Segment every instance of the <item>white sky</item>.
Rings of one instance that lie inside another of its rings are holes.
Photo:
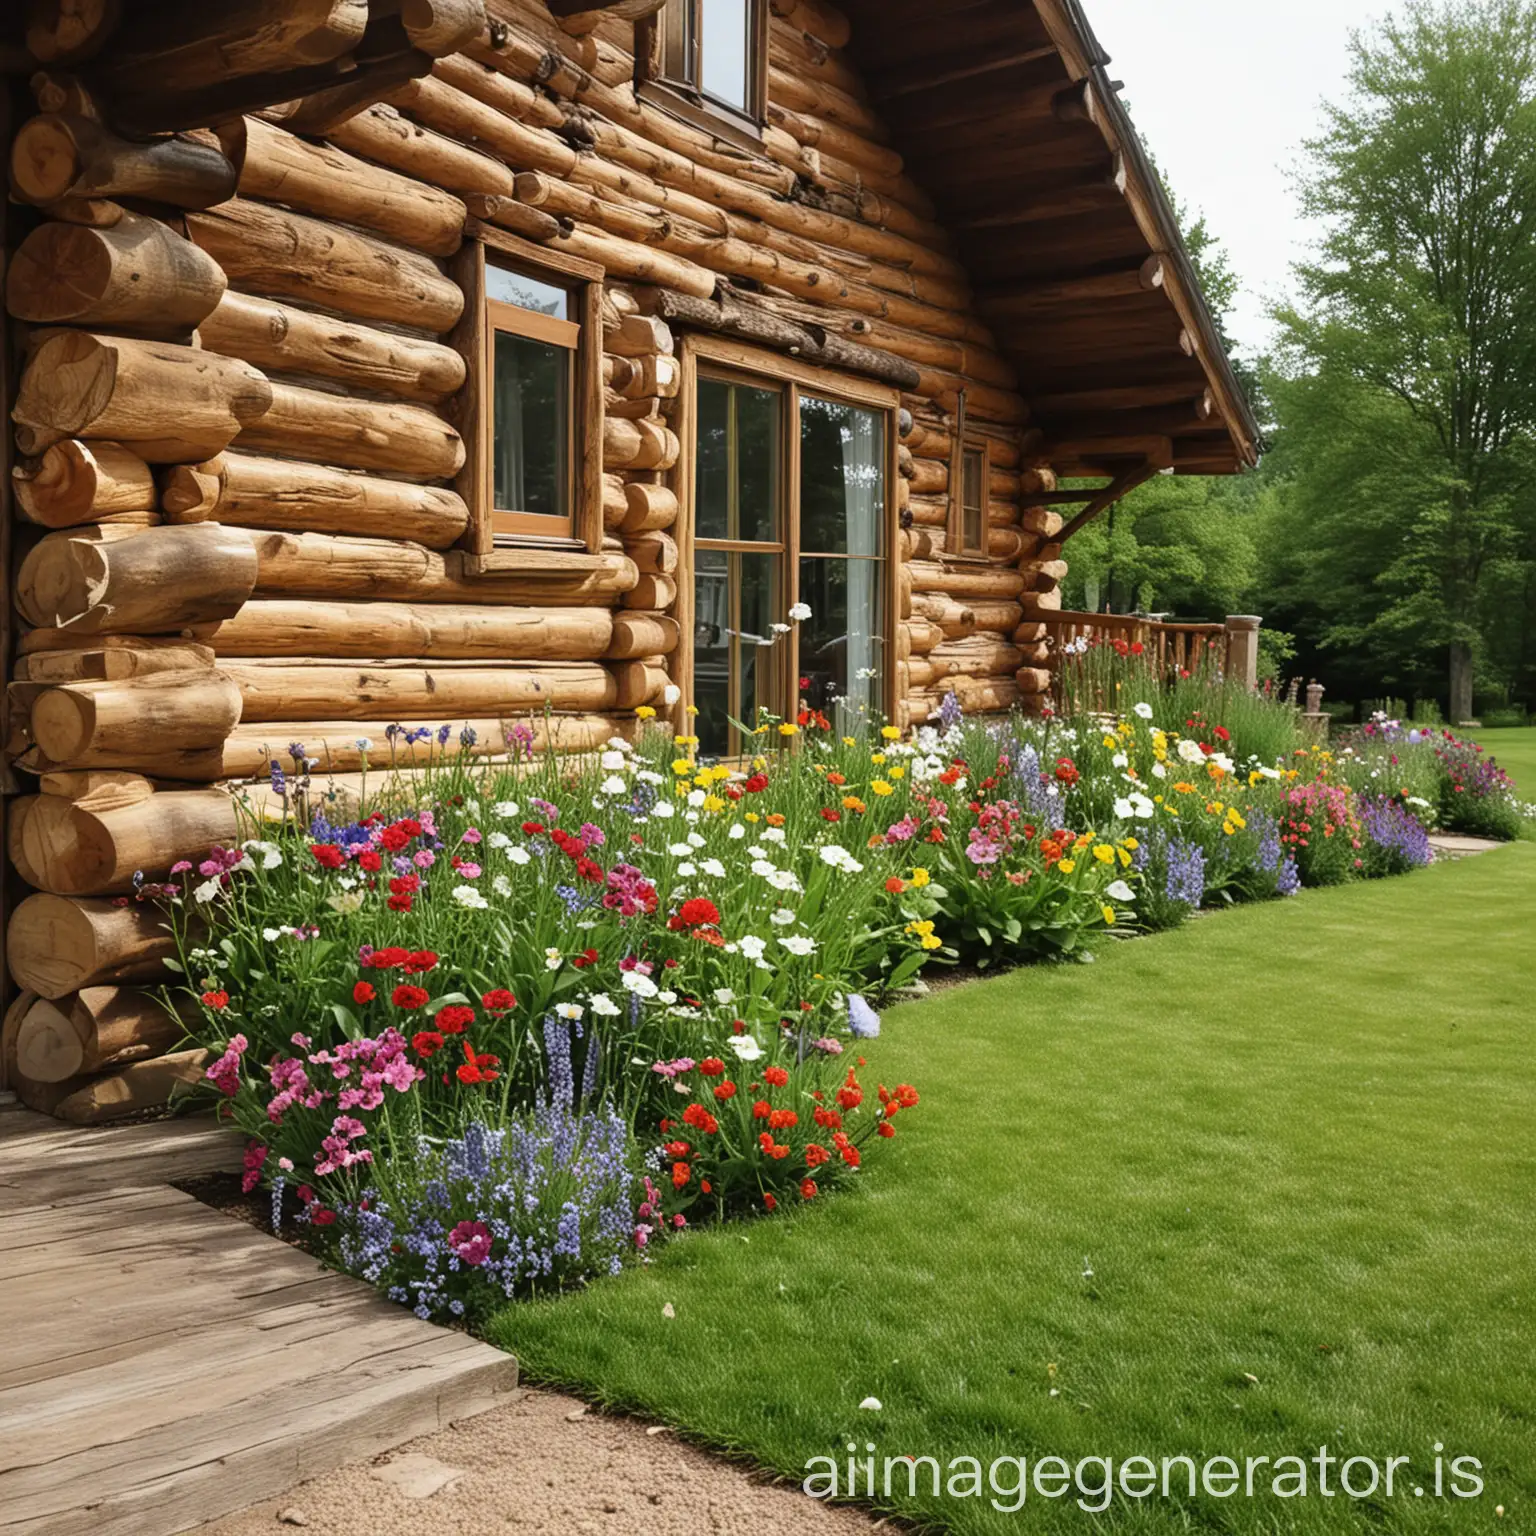
[[[1320,102],[1343,100],[1349,33],[1392,11],[1390,0],[1083,0],[1089,20],[1111,59],[1110,78],[1125,82],[1124,99],[1174,190],[1189,208],[1205,212],[1212,230],[1225,243],[1243,286],[1232,322],[1233,337],[1249,352],[1265,347],[1270,334],[1264,304],[1286,292],[1290,262],[1304,253],[1310,230],[1299,218],[1287,173],[1304,139],[1314,134],[1321,120]]]

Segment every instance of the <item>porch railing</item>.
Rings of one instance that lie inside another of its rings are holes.
[[[1056,671],[1071,646],[1082,640],[1140,645],[1150,667],[1166,675],[1213,665],[1226,677],[1242,680],[1250,690],[1257,688],[1258,637],[1262,619],[1248,615],[1228,616],[1224,623],[1175,622],[1144,617],[1063,610],[1038,615],[1046,628],[1049,667]]]

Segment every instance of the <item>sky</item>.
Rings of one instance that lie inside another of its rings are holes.
[[[1301,219],[1288,175],[1303,142],[1321,123],[1321,102],[1344,99],[1350,34],[1393,9],[1385,0],[1083,0],[1091,25],[1111,58],[1110,77],[1125,84],[1123,97],[1177,196],[1192,210],[1203,211],[1213,232],[1224,242],[1243,285],[1231,323],[1233,337],[1247,354],[1263,350],[1271,335],[1265,304],[1287,292],[1290,263],[1305,254],[1314,231]]]

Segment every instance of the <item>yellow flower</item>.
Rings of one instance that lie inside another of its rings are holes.
[[[671,766],[674,773],[682,778],[688,775],[693,771],[693,764],[687,759],[680,758],[673,761]]]
[[[691,704],[686,707],[686,713],[692,716],[697,716],[699,712],[699,706]]]
[[[922,936],[933,933],[935,923],[931,920],[915,920],[906,926],[906,933]]]
[[[641,705],[636,710],[636,714],[639,719],[644,720],[655,718],[657,712],[652,706],[646,705]]]
[[[888,741],[899,741],[901,734],[900,728],[891,725],[882,726],[881,734],[884,739]]]
[[[906,771],[904,767],[899,765],[892,767],[889,771],[889,778],[893,780],[900,780],[904,778]]]
[[[852,747],[856,745],[856,739],[852,736],[844,736],[842,739],[842,744],[849,747]]]
[[[1122,840],[1121,848],[1134,851],[1139,847],[1139,841],[1133,837],[1128,837]]]
[[[1112,926],[1116,920],[1116,913],[1114,908],[1106,904],[1101,907],[1101,912],[1106,924]]]
[[[1235,808],[1230,808],[1228,812],[1228,820],[1237,830],[1245,830],[1247,826],[1246,820],[1237,812]]]
[[[921,888],[930,883],[930,872],[925,868],[913,868],[910,880],[911,885],[915,888]]]
[[[768,765],[768,761],[766,757],[759,755],[752,758],[752,765],[756,770],[761,771],[765,770]]]
[[[885,797],[895,792],[891,784],[883,780],[874,780],[871,785],[871,790],[876,796]]]
[[[1103,739],[1103,744],[1106,748],[1115,749],[1118,745],[1118,741],[1116,737],[1112,735],[1105,735]]]
[[[1074,860],[1070,859],[1063,859],[1059,861],[1057,868],[1063,873],[1070,875],[1075,871],[1076,865]]]
[[[1104,864],[1113,864],[1115,855],[1114,850],[1111,846],[1102,844],[1094,847],[1093,852],[1095,859]]]
[[[876,766],[883,766],[887,760],[885,753],[875,753],[871,755],[871,763]]]
[[[703,809],[713,813],[717,813],[725,809],[728,802],[713,794],[708,794],[703,803]]]
[[[1122,867],[1129,867],[1132,862],[1131,854],[1123,847],[1117,851]]]
[[[931,951],[942,947],[943,941],[936,935],[930,933],[921,939],[921,948],[926,951]]]
[[[867,808],[866,803],[858,797],[850,795],[843,798],[842,805],[843,809],[863,815]]]
[[[749,822],[754,824],[761,819],[758,813],[754,811],[744,812],[744,819]]]
[[[783,737],[792,737],[798,733],[798,726],[792,722],[781,722],[778,727],[779,734]]]

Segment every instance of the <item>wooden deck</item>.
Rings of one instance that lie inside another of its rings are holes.
[[[197,1202],[168,1182],[239,1167],[241,1141],[203,1118],[95,1131],[70,1127],[17,1108],[0,1107],[0,1532],[5,1536],[108,1536],[108,1532],[164,1536],[275,1496],[301,1480],[491,1407],[518,1379],[515,1359],[464,1335],[430,1325],[274,1238]]]

